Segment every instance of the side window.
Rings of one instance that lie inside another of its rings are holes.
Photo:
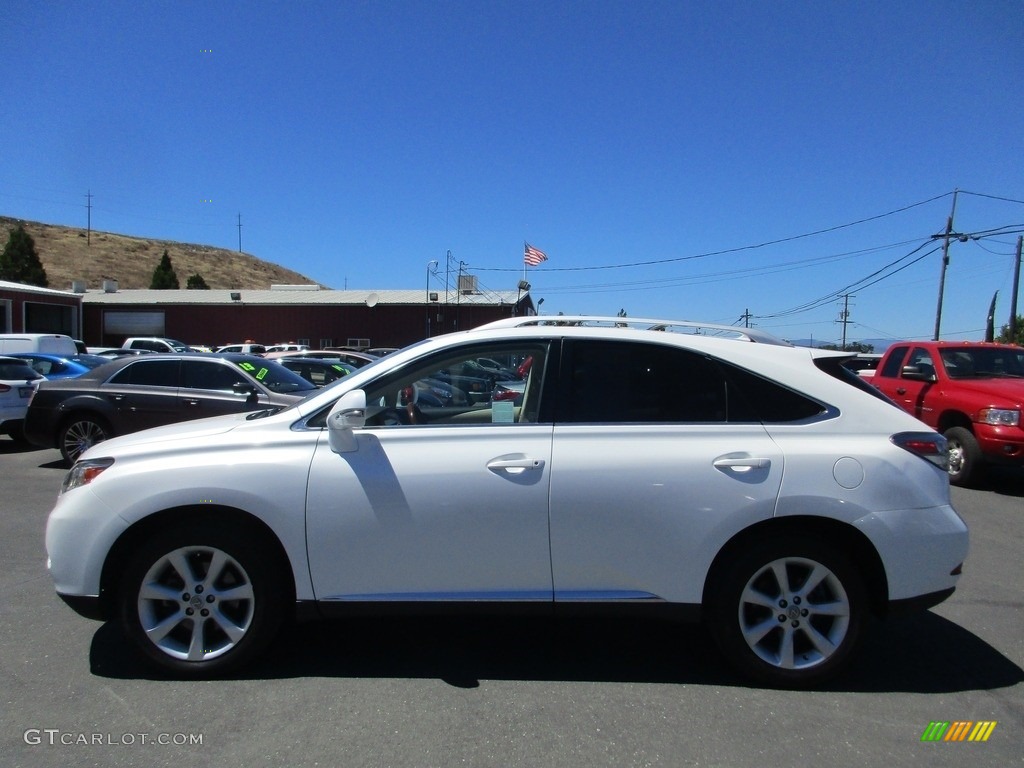
[[[891,350],[887,359],[879,374],[884,377],[895,378],[899,377],[908,347],[896,347]]]
[[[141,361],[135,362],[122,369],[110,379],[108,383],[170,387],[178,388],[179,361],[173,360],[155,360],[153,361]]]
[[[469,345],[454,350],[450,349],[395,372],[388,373],[366,388],[367,406],[367,426],[454,425],[534,423],[538,421],[543,376],[548,356],[548,342],[521,342],[503,344]]]
[[[917,367],[922,375],[927,376],[935,376],[935,365],[932,357],[929,351],[923,348],[918,347],[913,350],[906,365]]]
[[[572,343],[565,402],[560,409],[566,421],[576,423],[601,422],[669,422],[702,423],[727,421],[727,382],[718,365],[710,359],[689,351],[663,345],[597,341]]]
[[[228,392],[232,392],[235,384],[248,383],[240,372],[232,366],[212,362],[187,360],[183,365],[183,377],[182,384],[183,388],[214,390]]]
[[[824,406],[802,394],[743,369],[723,363],[723,367],[730,382],[729,422],[791,423],[813,418],[827,412]],[[874,389],[861,381],[857,375],[847,371],[847,375],[853,378],[855,387]]]

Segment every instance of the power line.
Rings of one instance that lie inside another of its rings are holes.
[[[941,199],[953,193],[945,193],[940,195],[887,212],[864,218],[859,220],[806,233],[733,248],[665,259],[609,265],[559,268],[545,267],[544,273],[591,271],[617,269],[673,263],[764,248],[770,246],[790,242],[832,232],[888,217]],[[502,268],[478,268],[478,271],[498,271],[503,272],[518,271],[518,269]]]

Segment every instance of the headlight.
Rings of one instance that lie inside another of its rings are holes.
[[[1018,426],[1021,422],[1021,414],[1019,410],[989,408],[979,411],[979,422],[995,426]]]
[[[101,458],[76,462],[66,476],[61,487],[61,494],[65,493],[78,487],[88,485],[115,462],[113,458]]]

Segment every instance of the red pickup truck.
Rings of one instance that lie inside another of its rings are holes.
[[[945,436],[949,443],[950,481],[958,485],[967,485],[979,479],[987,463],[1024,465],[1024,346],[973,342],[899,342],[887,350],[870,382],[907,411]]]

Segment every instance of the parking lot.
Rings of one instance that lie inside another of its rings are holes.
[[[951,599],[926,613],[876,626],[852,672],[820,692],[791,692],[752,688],[727,669],[700,628],[653,623],[594,621],[396,619],[308,625],[289,629],[261,662],[224,681],[184,682],[159,678],[128,649],[116,627],[83,620],[58,601],[45,568],[44,522],[65,471],[56,450],[23,450],[4,437],[0,442],[0,542],[3,554],[0,655],[3,683],[0,747],[3,766],[189,765],[306,766],[595,766],[948,765],[1003,766],[1024,765],[1024,471],[999,471],[984,490],[953,489],[954,504],[971,527],[971,551],[959,589]],[[934,722],[995,722],[986,742],[921,741],[926,729]]]

